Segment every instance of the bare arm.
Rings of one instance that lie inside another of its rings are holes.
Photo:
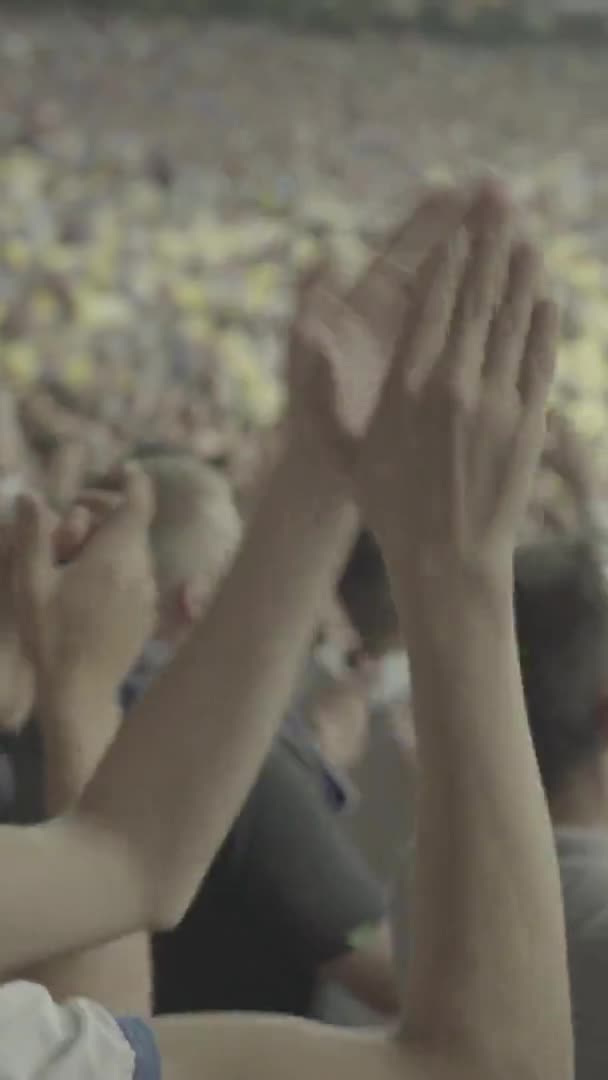
[[[417,822],[417,853],[409,925],[401,930],[415,939],[408,971],[404,1034],[432,1042],[438,1031],[452,1032],[457,1042],[478,1047],[489,1068],[489,1075],[516,1075],[522,1052],[536,1057],[538,1076],[553,1076],[567,1067],[570,1039],[568,1005],[564,990],[566,965],[559,883],[549,819],[531,744],[522,691],[513,624],[510,581],[506,578],[489,589],[470,580],[443,581],[441,591],[416,603],[417,616],[410,635],[419,768]],[[401,587],[403,609],[412,605],[411,587]],[[554,1021],[561,1016],[562,1030]]]
[[[380,259],[353,299],[381,347],[352,356],[353,332],[347,321],[346,350],[339,347],[343,310],[329,333],[331,362],[325,344],[296,343],[294,398],[300,402],[298,432],[263,496],[235,566],[203,624],[139,707],[129,716],[74,814],[43,829],[24,831],[21,849],[16,836],[0,833],[4,866],[17,866],[31,884],[46,881],[45,919],[31,933],[32,909],[17,920],[20,883],[0,892],[0,923],[13,925],[14,934],[0,938],[0,972],[116,937],[136,929],[169,926],[183,914],[256,773],[283,714],[299,664],[355,520],[346,498],[345,472],[361,422],[361,404],[371,413],[382,372],[376,369],[379,352],[387,359],[386,334],[400,308],[400,281],[387,290],[387,262]],[[80,641],[92,608],[105,609],[107,597],[123,598],[125,573],[139,573],[151,511],[139,480],[122,512],[92,540],[74,569],[72,588],[56,615],[65,620],[66,600],[70,599],[67,640],[79,663],[81,652],[100,661],[112,647],[115,631],[130,623],[130,607],[107,611],[104,634],[94,621],[94,637]],[[18,550],[28,592],[35,596],[48,574],[34,507],[21,506]],[[454,216],[454,200],[432,200],[401,232],[410,265]],[[101,565],[101,589],[92,601],[85,577],[77,574],[87,556]],[[360,380],[335,377],[336,360],[341,356],[366,368]],[[114,885],[100,893],[89,881],[74,879],[78,856],[98,880],[111,879]],[[27,852],[55,845],[58,857],[29,868]],[[36,621],[52,640],[54,620],[44,612]]]
[[[403,1027],[398,1037],[346,1034],[291,1021],[212,1017],[155,1023],[168,1080],[234,1080],[321,1076],[360,1080],[510,1080],[514,1077],[572,1080],[572,1052],[564,939],[557,872],[548,818],[525,725],[514,649],[510,591],[513,543],[540,448],[552,331],[547,305],[529,303],[530,345],[522,344],[520,296],[496,294],[500,278],[492,253],[505,256],[505,236],[492,219],[469,283],[477,292],[453,294],[463,272],[461,243],[441,249],[437,274],[405,341],[408,379],[396,363],[369,435],[370,466],[362,487],[391,568],[398,605],[410,644],[419,739],[423,737],[417,890],[412,931],[414,946]],[[195,882],[193,863],[207,864],[256,767],[273,729],[267,710],[282,709],[281,645],[289,662],[306,643],[302,613],[316,612],[320,580],[308,569],[303,548],[324,557],[346,522],[344,505],[331,488],[316,493],[307,462],[298,478],[305,504],[298,504],[282,471],[262,506],[244,554],[215,606],[215,645],[208,626],[202,627],[191,647],[158,685],[152,710],[139,710],[121,732],[76,816],[41,830],[6,831],[1,855],[22,880],[0,895],[0,921],[24,927],[16,943],[2,941],[3,958],[23,954],[27,928],[39,953],[69,938],[83,942],[94,933],[107,937],[153,918],[169,922],[179,916]],[[479,394],[488,323],[495,311],[502,313],[509,349],[498,335],[497,370],[516,369],[518,384]],[[43,887],[58,901],[61,885],[73,905],[72,920],[53,914],[51,926],[31,928],[41,909],[30,890]],[[243,666],[238,690],[228,682],[230,712],[221,699],[227,684],[206,663],[222,668],[228,646]],[[286,644],[271,638],[278,615],[272,604],[302,604]],[[173,713],[178,692],[186,705],[178,719],[185,742],[162,726],[160,712]],[[279,531],[273,575],[262,562],[269,542],[263,515]],[[434,394],[427,394],[427,379],[449,359],[461,378],[433,378]],[[260,610],[243,619],[243,588],[261,595]],[[164,872],[178,884],[172,894],[153,891],[155,878]],[[497,835],[507,846],[510,875],[491,849]],[[491,856],[503,893],[486,880],[485,858]],[[522,945],[527,944],[545,979],[542,988]],[[454,754],[454,768],[447,771],[444,737]],[[466,868],[461,874],[446,874],[443,861]],[[106,873],[103,903],[94,894]],[[202,736],[200,718],[209,715],[211,726]],[[526,298],[537,293],[526,277]],[[305,582],[289,581],[289,573],[302,574]],[[147,798],[136,789],[140,781],[148,786]],[[421,455],[427,476],[420,483]]]
[[[389,380],[369,436],[370,460],[363,491],[391,572],[395,596],[410,651],[415,718],[419,749],[418,846],[411,924],[396,920],[396,930],[409,933],[407,965],[399,949],[405,992],[403,1020],[396,1038],[335,1035],[292,1025],[267,1029],[273,1036],[259,1076],[278,1078],[288,1059],[294,1076],[322,1075],[489,1079],[573,1077],[573,1059],[565,940],[558,873],[549,818],[528,729],[517,656],[512,603],[512,550],[543,441],[544,411],[555,349],[555,312],[538,297],[538,261],[530,246],[516,244],[513,216],[502,198],[483,199],[471,221],[472,256],[467,235],[457,235],[438,255],[419,307],[405,325],[402,360]],[[229,1021],[218,1020],[211,1038],[234,1080],[246,1077],[264,1038],[253,1022],[241,1025],[244,1042],[231,1051],[227,1045]],[[179,1050],[170,1026],[159,1033],[170,1063]],[[379,474],[402,499],[388,500],[379,486]],[[425,462],[424,484],[420,482],[421,459]]]
[[[134,930],[173,924],[185,911],[258,770],[286,708],[305,651],[354,524],[354,515],[330,469],[319,475],[320,460],[293,443],[270,480],[235,565],[206,618],[174,662],[125,722],[75,812],[46,826],[22,830],[22,850],[17,835],[0,832],[0,852],[12,886],[0,892],[0,922],[15,929],[0,942],[0,973],[10,972],[74,949],[112,940]],[[128,536],[142,528],[138,508],[128,508],[93,541],[103,553],[105,591],[119,587],[114,574],[126,575]],[[17,898],[24,879],[45,898],[34,934],[31,929],[36,900],[16,925]],[[84,700],[105,699],[107,680],[86,669]],[[57,844],[57,858],[30,868],[28,858],[41,844],[51,850]],[[75,757],[72,743],[70,770],[82,779],[83,760]],[[97,886],[75,874],[80,855],[83,875],[94,875]],[[128,606],[116,592],[122,619],[128,618]],[[89,653],[100,664],[101,652],[92,640]],[[110,627],[93,635],[101,645]],[[77,595],[74,610],[80,618],[82,599]],[[115,885],[98,887],[109,873]],[[63,877],[61,861],[69,859]]]
[[[46,807],[49,818],[57,817],[71,808],[78,800],[119,728],[121,718],[110,694],[91,698],[89,681],[83,685],[72,679],[69,683],[47,686],[39,696],[37,716],[42,731],[45,757]],[[139,932],[94,949],[67,953],[24,973],[24,977],[44,985],[55,1000],[60,1001],[83,995],[102,1004],[116,1015],[150,1016],[152,1004],[152,970],[148,935]]]
[[[410,655],[419,763],[417,849],[412,906],[411,961],[407,972],[403,1037],[424,1046],[450,1042],[489,1076],[572,1076],[572,1039],[561,890],[549,816],[529,734],[517,652],[513,612],[513,548],[543,444],[545,407],[556,352],[557,320],[554,307],[542,298],[540,257],[529,244],[517,240],[521,227],[503,196],[494,195],[477,206],[467,231],[457,235],[437,259],[434,279],[405,329],[406,371],[389,389],[377,417],[377,438],[388,428],[401,443],[400,483],[410,514],[409,530],[398,530],[391,507],[372,498],[372,509],[389,567]],[[425,464],[425,488],[417,475],[421,457]]]
[[[81,804],[86,815],[126,834],[147,862],[148,881],[166,883],[169,895],[153,899],[153,907],[162,911],[161,920],[172,923],[184,913],[256,775],[290,699],[292,689],[319,614],[354,526],[354,515],[330,470],[323,472],[314,454],[293,442],[271,479],[231,572],[201,625],[142,702],[132,711]],[[180,826],[176,829],[174,792],[180,791]]]

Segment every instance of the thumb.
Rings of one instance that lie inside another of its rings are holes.
[[[43,503],[37,497],[28,494],[20,496],[17,501],[16,516],[14,562],[14,579],[17,606],[26,618],[45,606],[51,594],[54,578],[54,562],[52,516]]]
[[[120,468],[117,478],[117,489],[122,497],[118,506],[104,518],[88,545],[87,550],[96,549],[100,543],[105,543],[109,537],[128,534],[133,530],[147,530],[151,524],[155,510],[155,501],[152,483],[144,469],[138,464],[130,462]]]

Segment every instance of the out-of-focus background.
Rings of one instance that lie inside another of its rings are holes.
[[[196,0],[180,3],[143,0],[131,3],[23,4],[0,13],[0,361],[4,375],[21,393],[44,377],[57,379],[94,414],[139,436],[157,422],[162,398],[162,426],[177,439],[196,429],[202,453],[229,460],[247,450],[280,413],[282,341],[294,282],[302,268],[328,249],[349,276],[360,266],[379,229],[399,215],[425,180],[439,181],[496,169],[509,178],[545,239],[549,266],[567,306],[559,392],[578,427],[592,439],[603,441],[608,389],[608,310],[605,299],[608,234],[608,71],[605,60],[608,2],[554,0],[425,3],[408,0]]]

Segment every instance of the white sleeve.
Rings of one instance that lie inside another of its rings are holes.
[[[0,1080],[133,1080],[135,1069],[135,1053],[112,1017],[103,1007],[84,999],[76,999],[63,1005],[56,1004],[42,986],[21,980],[0,986]]]

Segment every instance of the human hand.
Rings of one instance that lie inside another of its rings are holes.
[[[51,687],[66,679],[83,678],[113,692],[127,673],[153,629],[156,612],[156,592],[148,543],[148,529],[154,509],[150,482],[140,469],[131,465],[125,469],[120,500],[101,521],[97,518],[91,529],[92,513],[86,506],[82,508],[83,519],[71,535],[73,561],[62,567],[55,566],[56,524],[41,502],[30,497],[21,498],[17,515],[14,569],[17,616],[24,645],[36,672],[39,685]]]
[[[542,458],[543,464],[553,472],[562,482],[578,507],[585,506],[595,500],[597,483],[590,449],[565,415],[554,410],[548,416],[547,436]]]
[[[428,196],[409,219],[394,232],[352,290],[344,296],[338,292],[326,268],[318,269],[301,284],[289,340],[287,370],[289,395],[288,430],[312,461],[321,461],[324,471],[332,470],[341,483],[352,484],[364,448],[366,435],[386,378],[409,296],[408,291],[423,261],[440,240],[463,219],[470,197],[459,191],[437,191]]]
[[[451,233],[430,258],[417,284],[418,293],[406,317],[392,368],[368,436],[362,472],[362,497],[367,517],[378,534],[389,561],[416,586],[422,581],[431,582],[450,566],[466,572],[511,575],[513,548],[544,442],[546,402],[554,368],[558,328],[557,308],[542,295],[541,260],[535,248],[521,237],[520,224],[505,195],[497,187],[485,186],[467,218],[466,227]]]

